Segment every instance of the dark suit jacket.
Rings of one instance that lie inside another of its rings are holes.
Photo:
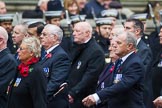
[[[7,93],[6,95],[7,89],[7,88],[10,82],[13,78],[16,73],[17,63],[16,65],[16,60],[15,60],[13,55],[10,52],[8,48],[5,49],[0,52],[0,108],[6,108],[7,98],[6,99]]]
[[[152,59],[152,54],[151,49],[146,45],[147,44],[143,42],[145,41],[141,40],[140,41],[137,46],[137,51],[138,49],[137,53],[142,60],[143,63],[146,70],[147,73],[147,71],[149,66],[150,66]]]
[[[153,65],[152,71],[153,75],[153,91],[154,99],[160,96],[161,95],[162,85],[162,66],[158,66],[159,63],[162,62],[162,46],[160,50],[159,48],[159,54],[156,55],[158,55],[156,59],[154,60]]]
[[[53,98],[53,94],[55,94],[59,89],[60,85],[66,81],[68,76],[71,63],[70,59],[66,52],[61,48],[63,47],[58,46],[57,47],[53,49],[50,53],[52,54],[52,56],[48,58],[49,57],[47,57],[41,61],[40,62],[43,67],[45,73],[47,77],[47,98],[49,101],[53,101],[54,104],[56,102],[54,101],[65,100],[66,100],[66,102],[59,105],[58,106],[56,105],[58,108],[62,108],[63,104],[66,104],[67,106],[68,100],[64,97],[67,97],[67,90],[66,92],[62,92],[57,95],[57,96]]]
[[[145,73],[146,71],[145,75],[144,86],[145,89],[143,90],[145,90],[144,95],[144,102],[147,108],[152,108],[153,102],[152,104],[153,99],[152,86],[152,74],[151,67],[152,69],[151,65],[153,58],[152,52],[150,48],[145,44],[143,40],[140,40],[139,44],[137,45],[137,49],[138,49],[137,53],[141,59],[144,64],[145,70],[146,70]]]
[[[97,86],[97,82],[99,75],[102,71],[104,67],[105,60],[103,51],[93,38],[89,41],[89,42],[83,45],[82,45],[75,49],[77,51],[72,50],[72,52],[76,52],[75,53],[73,56],[72,68],[71,69],[70,74],[68,78],[69,88],[70,92],[69,90],[70,95],[74,98],[75,102],[76,100],[80,100],[80,102],[83,98],[92,93],[95,92],[96,86]]]
[[[98,95],[101,101],[108,100],[108,102],[109,108],[145,108],[144,105],[143,100],[143,96],[144,72],[144,68],[142,63],[139,57],[134,53],[133,53],[124,61],[121,67],[121,69],[120,73],[122,74],[122,78],[120,82],[113,84],[113,85],[102,90],[97,92]]]
[[[112,84],[113,80],[112,82],[113,78],[113,74],[114,68],[113,69],[114,64],[112,62],[108,64],[107,64],[105,68],[102,72],[99,77],[97,86],[96,91],[97,92],[103,89],[112,85],[113,83]],[[104,101],[102,102],[95,107],[98,108],[107,108],[108,103],[107,105],[108,102],[107,101]]]
[[[97,87],[96,91],[102,90],[103,88],[108,87],[112,85],[112,83],[110,82],[113,82],[109,80],[113,78],[110,77],[113,77],[113,70],[111,69],[113,65],[114,66],[115,65],[111,62],[112,63],[107,64],[107,65],[103,71],[100,75],[98,81]],[[104,86],[103,84],[104,82]],[[110,73],[110,71],[111,71],[111,72]]]
[[[13,44],[12,36],[11,33],[8,33],[8,37],[7,46],[12,54],[15,54],[17,50],[17,46]]]

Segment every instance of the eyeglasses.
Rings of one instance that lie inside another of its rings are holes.
[[[19,49],[20,51],[28,49],[29,48],[23,48],[19,47],[18,51]]]

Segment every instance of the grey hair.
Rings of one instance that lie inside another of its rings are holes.
[[[8,38],[8,34],[6,30],[2,27],[0,25],[0,34],[4,37],[6,42],[7,42]]]
[[[117,36],[123,32],[124,30],[124,29],[123,25],[115,25],[113,29],[116,30],[115,36],[116,34]]]
[[[130,32],[126,32],[126,42],[128,43],[132,43],[135,48],[136,48],[137,44],[137,40],[134,33]]]
[[[39,0],[37,5],[39,6],[44,2],[48,2],[50,0]]]
[[[83,22],[80,22],[76,24],[80,24],[81,28],[86,31],[89,31],[92,36],[93,29],[91,25],[90,26],[89,22],[85,22],[87,21]]]
[[[28,30],[27,25],[23,24],[19,24],[15,26],[20,26],[21,27],[20,32],[24,34],[26,36],[28,34],[27,31]]]
[[[33,52],[35,57],[40,57],[41,55],[41,47],[39,39],[33,36],[31,37],[25,37],[22,41],[22,43],[26,44],[31,52]]]
[[[49,33],[54,34],[58,37],[58,38],[61,43],[63,36],[63,32],[61,28],[55,25],[49,24],[47,24],[44,28],[44,29],[48,29],[49,31]]]

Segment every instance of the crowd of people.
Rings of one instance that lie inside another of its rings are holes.
[[[159,23],[156,28],[155,31],[149,34],[145,34],[147,18],[151,16],[152,12],[129,15],[133,13],[125,13],[121,11],[123,8],[119,0],[63,0],[39,0],[35,10],[27,10],[22,13],[22,21],[16,21],[20,23],[13,25],[14,14],[8,14],[5,2],[0,1],[0,108],[161,108],[162,106],[162,27],[161,20],[155,24]],[[66,19],[69,35],[67,35],[65,30],[60,23],[62,19]],[[93,19],[95,23],[95,27],[91,25],[92,24],[85,19]],[[159,16],[162,16],[162,12],[158,6]]]

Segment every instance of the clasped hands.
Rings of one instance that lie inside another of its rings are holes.
[[[91,95],[90,95],[86,97],[82,100],[82,103],[87,107],[88,107],[92,106],[96,104],[96,102],[93,96]]]
[[[86,97],[82,100],[83,105],[87,107],[90,107],[96,104],[96,102],[93,96],[91,95],[90,95]],[[73,97],[69,94],[68,96],[69,98],[69,102],[71,103],[75,102],[74,101]]]
[[[160,96],[154,100],[153,103],[155,104],[156,108],[162,108],[162,97]]]

